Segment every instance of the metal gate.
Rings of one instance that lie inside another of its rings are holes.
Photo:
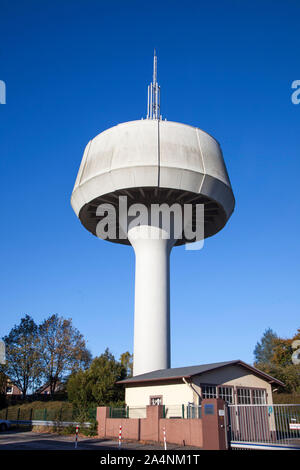
[[[300,450],[300,404],[296,404],[252,405],[248,404],[246,405],[228,405],[228,440],[232,449],[257,449]]]

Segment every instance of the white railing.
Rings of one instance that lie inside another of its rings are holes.
[[[76,425],[81,426],[79,427],[89,428],[92,424],[93,423],[85,422],[84,423],[69,421],[71,422],[63,421],[58,421],[38,420],[7,420],[12,424],[20,425],[39,426],[60,427],[66,427],[71,426],[76,427]]]

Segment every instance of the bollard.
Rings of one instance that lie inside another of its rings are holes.
[[[163,429],[164,443],[164,449],[167,450],[166,434],[166,431],[164,427]]]
[[[121,448],[122,434],[122,427],[120,424],[119,433],[119,450]]]
[[[79,426],[77,425],[76,424],[76,428],[75,441],[75,449],[77,449],[78,435]]]

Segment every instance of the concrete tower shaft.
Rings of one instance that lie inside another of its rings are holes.
[[[128,237],[135,252],[135,297],[134,320],[134,347],[133,376],[159,369],[170,368],[171,355],[170,346],[170,253],[175,240],[171,238],[163,238],[163,231],[160,227],[146,226],[140,226],[129,229]]]

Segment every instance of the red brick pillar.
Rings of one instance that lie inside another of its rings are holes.
[[[203,449],[208,450],[226,450],[227,446],[225,419],[224,413],[225,412],[225,404],[224,400],[220,399],[204,399],[201,403],[202,422],[203,436]]]
[[[104,438],[102,437],[106,437],[106,420],[109,416],[109,407],[97,407],[97,412],[98,432],[98,436]]]
[[[140,438],[141,440],[159,442],[159,421],[163,416],[163,405],[155,405],[153,406],[147,406],[147,418],[141,420],[141,427]]]

